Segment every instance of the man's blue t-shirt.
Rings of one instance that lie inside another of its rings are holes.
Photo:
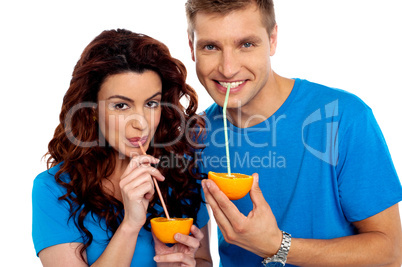
[[[71,218],[69,221],[70,212],[68,202],[58,200],[58,198],[66,193],[65,188],[61,186],[55,181],[54,176],[60,168],[60,164],[48,170],[42,173],[37,176],[34,181],[32,196],[33,212],[33,222],[32,233],[35,249],[37,254],[43,249],[54,245],[75,242],[83,243],[83,237]],[[87,257],[89,265],[93,264],[103,252],[108,244],[112,233],[108,231],[104,220],[95,215],[91,214],[86,216],[84,223],[86,227],[93,235],[93,240],[90,246],[86,250]],[[153,258],[155,254],[153,238],[151,233],[142,227],[139,234],[131,266],[157,266]],[[200,229],[208,223],[209,217],[205,204],[201,204],[196,224]],[[67,175],[64,175],[63,179],[69,179]]]
[[[296,78],[294,88],[284,104],[268,119],[254,126],[247,128],[239,128],[228,122],[228,129],[231,169],[232,173],[259,174],[259,185],[276,218],[279,228],[298,238],[329,239],[357,234],[352,222],[363,220],[384,210],[402,200],[402,188],[391,159],[386,143],[370,108],[357,97],[344,91],[327,87]],[[222,115],[222,108],[214,104],[206,110],[207,127],[206,147],[202,154],[204,171],[227,172],[225,144]],[[222,233],[218,231],[221,266],[261,266],[262,258],[243,249],[225,242]],[[241,212],[246,215],[253,209],[249,195],[241,199],[233,201]],[[256,232],[265,225],[255,225]]]

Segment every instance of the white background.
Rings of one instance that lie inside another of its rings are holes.
[[[31,238],[31,191],[33,179],[46,168],[41,158],[47,151],[47,145],[57,124],[63,96],[67,89],[73,68],[85,46],[104,29],[124,28],[149,35],[167,44],[173,56],[183,61],[189,71],[188,82],[198,91],[200,102],[199,112],[210,105],[212,101],[197,80],[187,41],[184,6],[185,0],[121,1],[2,1],[0,5],[0,58],[1,74],[0,78],[1,94],[0,113],[2,152],[3,156],[0,162],[1,176],[1,237],[3,248],[0,252],[0,265],[15,266],[41,266],[35,254]],[[401,107],[402,46],[401,33],[402,19],[400,15],[401,7],[399,0],[340,0],[336,1],[292,0],[282,1],[276,0],[277,21],[279,26],[279,39],[277,53],[272,59],[274,70],[282,76],[304,78],[327,85],[344,89],[358,95],[372,108],[386,139],[398,173],[402,174]],[[217,265],[216,232],[213,231],[211,244],[215,263]]]

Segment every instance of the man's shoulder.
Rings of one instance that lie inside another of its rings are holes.
[[[322,103],[326,104],[334,102],[338,103],[340,108],[348,110],[350,109],[354,112],[362,111],[371,109],[368,106],[361,98],[354,94],[346,90],[321,84],[313,82],[306,80],[301,80],[301,86],[302,92],[301,97],[309,95],[311,99],[316,103]]]
[[[204,109],[203,115],[207,118],[213,118],[217,115],[223,114],[222,113],[222,108],[218,105],[215,103],[211,104],[205,111]]]

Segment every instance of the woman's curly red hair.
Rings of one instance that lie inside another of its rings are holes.
[[[157,158],[164,158],[164,163],[169,160],[169,168],[158,168],[167,179],[160,185],[171,217],[192,217],[196,221],[198,211],[202,201],[200,185],[197,180],[204,177],[196,171],[197,167],[196,151],[199,147],[197,140],[202,136],[205,122],[197,113],[197,94],[186,82],[187,71],[183,63],[172,57],[167,47],[160,42],[148,36],[121,29],[101,32],[84,50],[74,69],[69,88],[64,97],[58,125],[48,147],[48,168],[60,164],[60,169],[55,176],[56,181],[66,189],[67,193],[59,199],[70,203],[71,218],[83,234],[85,241],[80,254],[92,243],[93,237],[84,224],[84,218],[94,213],[106,221],[109,230],[114,233],[121,222],[123,215],[123,204],[101,186],[113,172],[115,167],[115,151],[107,143],[100,134],[96,120],[97,95],[104,80],[110,75],[128,72],[142,73],[148,69],[158,73],[162,81],[162,110],[160,122],[153,139],[154,146],[151,145],[147,152]],[[160,209],[156,209],[155,204],[160,205],[159,200],[156,196],[151,202],[148,209],[149,214],[146,225],[149,230],[149,220],[153,217],[160,216]],[[179,102],[185,96],[188,101],[187,109]],[[62,177],[63,173],[69,174],[70,180],[65,181]],[[186,161],[185,168],[174,163]]]

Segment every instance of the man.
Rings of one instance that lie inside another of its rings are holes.
[[[275,54],[277,43],[277,28],[272,0],[239,1],[221,0],[188,0],[186,4],[190,48],[199,80],[216,103],[206,110],[207,129],[206,146],[202,154],[205,171],[227,172],[222,112],[227,86],[231,85],[229,100],[227,105],[231,168],[233,173],[253,174],[254,182],[249,196],[232,202],[219,189],[214,182],[205,179],[202,183],[206,199],[210,205],[219,228],[219,251],[222,266],[261,266],[261,262],[267,266],[327,266],[401,266],[402,235],[398,204],[402,199],[402,189],[383,137],[370,108],[357,97],[346,92],[298,79],[290,79],[279,76],[271,68],[270,57]]]

